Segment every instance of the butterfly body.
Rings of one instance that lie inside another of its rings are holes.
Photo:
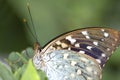
[[[96,65],[95,65],[92,67],[90,68],[94,69],[95,66],[99,66],[97,71],[98,71],[99,74],[97,74],[99,78],[95,79],[90,79],[94,77],[92,77],[89,79],[86,78],[91,76],[89,76],[89,75],[83,79],[70,79],[73,80],[100,80],[101,71],[107,61],[112,53],[113,53],[116,48],[120,43],[120,33],[119,31],[108,28],[88,28],[84,29],[80,29],[69,32],[60,36],[52,41],[48,44],[40,51],[37,48],[35,53],[36,53],[33,59],[33,63],[35,64],[36,68],[37,68],[43,69],[45,72],[49,72],[46,70],[50,70],[54,72],[57,74],[56,71],[58,70],[58,72],[61,71],[57,68],[55,72],[53,68],[55,65],[52,65],[51,67],[51,69],[46,67],[50,66],[46,64],[50,62],[51,64],[56,63],[56,65],[63,65],[68,65],[69,67],[68,69],[72,71],[73,72],[76,72],[71,70],[71,68],[76,68],[76,66],[72,66],[70,63],[71,60],[73,60],[73,61],[76,60],[75,62],[80,64],[81,62],[80,58],[83,57],[90,62],[92,58],[92,60]],[[62,54],[62,51],[60,50],[67,50],[66,54],[67,53],[69,53],[68,56],[72,55],[75,57],[72,57],[70,61],[69,59],[64,59],[64,54]],[[55,57],[49,57],[54,53],[59,53],[54,56]],[[63,61],[59,64],[57,64],[57,61],[61,61],[61,60]],[[86,70],[87,65],[86,64],[83,70]],[[61,58],[56,57],[58,56],[60,57],[60,55],[63,55],[62,57]],[[68,52],[70,51],[75,51],[72,53]],[[55,60],[51,60],[55,58],[57,60],[53,61]],[[81,66],[79,66],[81,72]],[[80,74],[84,76],[86,74]],[[71,80],[66,78],[65,80]],[[69,62],[69,64],[64,62]],[[56,52],[56,51],[60,51],[61,52]],[[63,80],[63,78],[59,80]],[[87,57],[83,56],[86,55]],[[62,71],[64,71],[67,69],[65,68],[66,69]],[[68,71],[64,72],[67,73]],[[64,75],[66,74],[61,75],[64,76]],[[52,80],[54,79],[49,79]],[[48,54],[49,52],[49,56]],[[47,58],[44,58],[45,57]],[[47,69],[44,69],[45,68]]]

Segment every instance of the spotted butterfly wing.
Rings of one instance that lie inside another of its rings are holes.
[[[86,54],[92,57],[97,60],[99,64],[103,67],[103,66],[109,57],[113,52],[119,44],[120,40],[119,41],[120,37],[120,32],[112,29],[106,28],[85,28],[87,29],[83,29],[72,31],[68,33],[61,36],[54,40],[45,47],[42,51],[44,53],[45,53],[56,50],[65,49],[71,50],[81,53]]]
[[[74,70],[78,70],[75,72],[77,73],[77,71],[83,69],[84,70],[86,71],[87,69],[88,68],[88,71],[89,71],[93,70],[94,73],[97,73],[92,69],[95,69],[94,67],[88,67],[89,66],[87,65],[91,62],[87,63],[86,66],[84,63],[84,68],[81,68],[81,62],[82,60],[85,64],[86,60],[92,61],[91,60],[96,64],[94,65],[99,65],[99,68],[103,68],[106,62],[119,44],[120,44],[120,33],[119,31],[108,28],[86,28],[84,29],[80,29],[72,31],[62,35],[54,40],[52,41],[48,44],[40,51],[38,49],[39,45],[36,46],[38,46],[34,53],[36,53],[33,59],[33,62],[36,67],[44,70],[45,72],[49,72],[47,71],[52,69],[47,69],[47,67],[44,69],[43,69],[45,66],[49,66],[49,65],[54,63],[58,60],[60,61],[62,59],[66,58],[66,54],[63,54],[63,57],[64,58],[60,58],[60,56],[62,53],[58,52],[54,52],[54,51],[63,50],[68,50],[67,59],[68,57],[68,56],[72,55],[72,58],[66,60],[62,60],[63,63],[59,64],[59,66],[63,64],[65,65],[69,65],[69,69],[73,68],[74,67],[76,69],[70,71],[74,72]],[[87,74],[87,72],[81,71],[85,73],[82,74],[83,76],[86,75],[88,75],[84,77],[84,79],[79,79],[81,78],[75,79],[69,79],[67,78],[65,79],[66,76],[62,77],[62,78],[58,80],[98,80],[96,79],[92,79],[90,78],[94,76],[93,75],[91,76]],[[77,69],[76,66],[72,66],[72,62],[76,63],[77,66]],[[58,70],[60,72],[58,69],[56,71],[55,72],[53,68],[51,72],[52,72],[56,74],[57,71]],[[69,53],[69,51],[73,51],[77,53],[75,54]],[[70,61],[71,65],[68,64],[63,62]],[[50,64],[48,65],[44,63],[50,62]],[[49,80],[55,80],[56,78],[55,79],[49,78]],[[55,54],[54,57],[49,57],[54,54]],[[51,59],[55,59],[53,58],[58,59],[55,61]],[[85,57],[83,61],[81,58]],[[102,71],[98,70],[98,73]],[[74,75],[77,76],[73,73],[73,75],[71,74],[72,76]],[[58,62],[56,64],[58,67]],[[81,59],[80,60],[78,59],[79,57]],[[78,65],[77,63],[79,63],[79,67]],[[67,75],[67,71],[65,72]],[[77,61],[73,61],[76,60],[77,58]],[[66,69],[63,71],[68,70]],[[100,80],[101,78],[97,79]],[[89,69],[89,68],[93,68],[91,69]],[[53,66],[55,66],[54,64]],[[54,76],[56,76],[55,74]],[[51,54],[48,54],[49,53]],[[49,74],[50,76],[50,73]],[[100,75],[99,76],[100,78]]]

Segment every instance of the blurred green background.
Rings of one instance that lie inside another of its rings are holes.
[[[28,47],[32,46],[35,41],[35,40],[31,34],[28,27],[27,28],[23,22],[23,18],[26,18],[31,29],[33,30],[32,27],[29,14],[26,6],[28,1],[30,3],[30,7],[31,13],[35,27],[39,42],[41,43],[41,46],[43,46],[52,39],[57,36],[65,32],[76,29],[81,28],[92,26],[110,27],[116,29],[120,30],[120,0],[57,0],[9,0],[0,0],[0,55],[2,56],[11,52],[12,51],[20,51]],[[118,48],[112,56],[106,65],[105,69],[103,71],[103,79],[101,80],[120,80],[120,48]]]

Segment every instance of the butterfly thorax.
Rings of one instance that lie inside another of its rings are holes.
[[[41,52],[41,48],[39,43],[37,42],[35,43],[34,44],[34,53],[33,62],[37,70],[38,69],[39,69],[45,65],[44,63],[43,56],[43,52]]]

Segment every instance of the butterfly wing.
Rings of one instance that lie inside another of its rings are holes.
[[[80,54],[85,54],[95,59],[101,66],[102,67],[104,66],[106,62],[109,58],[109,56],[113,53],[116,48],[120,43],[120,32],[116,30],[109,28],[86,28],[84,29],[80,29],[69,32],[62,35],[61,35],[55,39],[53,40],[48,44],[44,47],[42,51],[44,54],[55,50],[61,50],[65,49],[75,51],[79,53]]]

